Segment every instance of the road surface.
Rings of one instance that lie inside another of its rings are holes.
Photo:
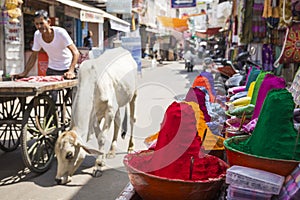
[[[92,200],[115,200],[129,181],[126,171],[122,162],[123,158],[126,153],[128,142],[128,136],[124,141],[119,137],[118,144],[118,149],[116,158],[107,160],[107,168],[101,178],[93,178],[91,174],[95,159],[93,156],[88,156],[73,177],[72,182],[66,185],[56,185],[54,180],[56,171],[56,160],[46,173],[42,174],[31,173],[23,164],[21,155],[20,148],[13,152],[7,153],[0,151],[0,199],[5,200],[70,200],[68,199],[77,200],[85,199]],[[173,101],[182,99],[185,95],[192,83],[194,79],[199,73],[196,66],[194,72],[187,72],[184,68],[184,63],[170,62],[159,65],[155,68],[147,67],[142,69],[142,73],[138,77],[138,92],[136,114],[136,123],[134,129],[135,134],[134,138],[136,150],[147,149],[143,140],[148,136],[159,131],[161,122],[166,109]],[[108,144],[112,137],[107,137]],[[106,145],[107,150],[109,145]]]

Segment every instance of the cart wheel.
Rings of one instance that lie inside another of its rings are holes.
[[[9,99],[4,99],[0,104],[0,117],[2,120],[0,124],[0,149],[4,151],[9,152],[14,150],[19,146],[20,142],[20,137],[22,129],[22,122],[21,124],[22,118],[22,106],[21,102],[19,98],[7,98]]]
[[[58,136],[59,127],[58,126],[58,119],[55,105],[53,101],[49,96],[45,95],[41,95],[34,98],[30,103],[24,114],[23,128],[21,138],[22,143],[21,144],[22,154],[25,165],[33,172],[41,173],[48,170],[54,157],[54,149],[56,140]]]

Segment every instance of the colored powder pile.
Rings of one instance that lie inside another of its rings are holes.
[[[193,88],[199,86],[197,87],[202,87],[206,88],[207,92],[208,91],[210,99],[210,102],[214,102],[215,100],[215,96],[213,95],[212,88],[210,84],[208,79],[205,77],[200,75],[195,78],[192,86]]]
[[[281,89],[285,88],[286,84],[284,78],[276,76],[273,74],[266,74],[264,79],[262,82],[261,86],[260,86],[256,102],[254,110],[252,117],[252,119],[258,118],[262,106],[266,96],[267,96],[267,93],[272,89]]]
[[[185,98],[185,102],[186,101],[196,102],[199,106],[204,115],[205,121],[207,122],[211,121],[211,118],[208,113],[205,100],[205,95],[206,95],[204,91],[197,87],[193,88],[190,88]]]
[[[256,103],[259,90],[260,87],[267,73],[268,74],[272,72],[261,71],[258,76],[256,80],[256,81],[253,92],[250,104],[251,104],[255,105]]]
[[[210,125],[210,127],[206,124],[203,113],[200,109],[198,104],[194,102],[184,102],[191,106],[194,112],[195,116],[197,120],[197,129],[198,135],[200,138],[204,138],[206,139],[202,140],[202,149],[200,150],[204,149],[205,151],[216,150],[224,150],[224,146],[223,144],[224,138],[219,136],[220,129],[217,127],[215,128],[217,133],[213,133],[213,132]],[[217,124],[220,122],[211,122]],[[206,134],[205,136],[203,135]]]
[[[230,146],[236,149],[249,154],[261,156],[269,158],[283,159],[288,160],[295,160],[300,161],[300,139],[297,141],[297,130],[294,129],[293,118],[294,103],[293,98],[290,92],[285,89],[276,89],[269,91],[262,107],[261,112],[259,116],[257,124],[251,136],[246,140],[237,144],[231,143]]]
[[[257,69],[256,67],[252,67],[250,71],[249,72],[248,77],[247,75],[246,85],[246,89],[244,90],[248,91],[250,86],[252,82],[256,81],[257,78],[261,70]]]
[[[215,96],[217,95],[216,92],[214,84],[214,78],[212,74],[213,73],[202,71],[200,74],[200,76],[206,77],[208,80],[210,84],[212,90],[212,94]]]
[[[217,178],[225,176],[227,164],[217,157],[208,155],[201,153],[201,147],[202,143],[201,139],[198,135],[197,131],[195,115],[191,106],[186,103],[181,103],[173,102],[168,108],[165,113],[161,129],[160,131],[155,149],[152,155],[135,157],[130,160],[130,165],[140,170],[160,177],[172,179],[189,180],[199,181],[200,180],[206,180],[210,178]]]

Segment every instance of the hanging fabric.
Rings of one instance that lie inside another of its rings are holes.
[[[295,17],[300,16],[300,0],[294,0],[290,1],[292,2],[292,15]]]
[[[262,57],[262,64],[263,70],[268,71],[272,71],[273,69],[274,58],[273,53],[273,45],[271,44],[263,44]]]
[[[300,68],[299,68],[290,87],[288,90],[290,91],[293,97],[295,104],[299,106],[300,104]]]
[[[291,1],[280,0],[280,4],[279,8],[280,10],[279,14],[280,16],[279,29],[284,29],[288,26],[290,22],[289,23],[287,19],[290,19],[292,15],[291,6]]]
[[[252,24],[253,39],[258,42],[264,38],[265,38],[266,34],[266,22],[265,18],[262,17],[262,15],[264,8],[264,4],[262,3],[256,3],[256,0],[253,5],[253,9]]]
[[[294,22],[292,19],[294,18],[286,19],[285,15],[284,11],[285,13],[286,0],[284,0],[283,5],[283,18],[286,23],[292,22],[291,23],[291,25],[287,28],[286,33],[285,39],[281,53],[278,59],[275,61],[274,66],[276,68],[280,65],[278,64],[287,63],[285,64],[294,63],[299,63],[300,61],[300,23]],[[300,0],[296,1],[299,2],[299,1]]]
[[[273,0],[265,0],[264,3],[264,7],[263,16],[264,18],[268,18],[272,17],[275,18],[279,18],[279,6],[275,7],[273,7],[271,1]]]

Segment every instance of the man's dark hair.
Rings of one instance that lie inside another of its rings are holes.
[[[42,17],[46,20],[49,18],[48,13],[47,11],[43,10],[39,10],[34,13],[34,18],[38,18]]]

